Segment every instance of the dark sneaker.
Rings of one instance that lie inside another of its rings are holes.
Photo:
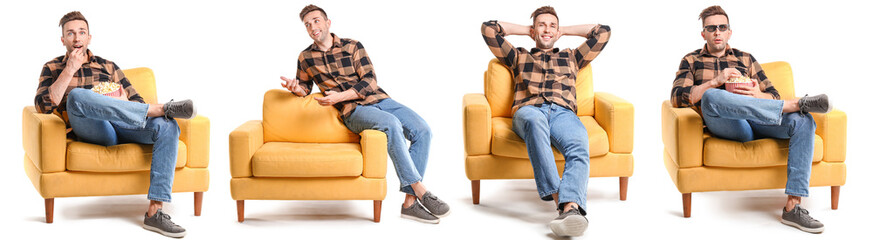
[[[824,225],[817,220],[811,217],[806,209],[801,208],[799,205],[795,205],[795,208],[790,211],[786,212],[784,208],[783,209],[782,217],[781,222],[784,224],[800,229],[800,230],[812,233],[820,233],[824,231]]]
[[[439,223],[439,219],[424,208],[416,198],[414,203],[408,208],[401,208],[401,217],[403,218],[410,219],[426,223],[431,223],[435,224]]]
[[[188,100],[176,101],[171,100],[164,104],[163,108],[165,116],[171,118],[190,119],[196,116],[196,108],[194,105],[192,100]]]
[[[832,110],[833,107],[828,100],[828,96],[824,94],[814,96],[810,97],[807,95],[799,99],[798,104],[801,112],[807,112],[826,113]]]
[[[156,213],[150,217],[147,216],[147,212],[144,218],[143,227],[148,230],[156,232],[169,237],[180,238],[186,236],[186,230],[178,225],[172,222],[170,216],[162,212],[159,208]]]
[[[447,217],[450,213],[450,207],[443,201],[429,191],[423,195],[421,199],[421,203],[430,213],[439,218]]]
[[[560,214],[557,218],[551,221],[549,225],[553,233],[558,236],[563,237],[571,236],[575,237],[580,236],[584,233],[588,226],[588,221],[586,217],[582,215],[579,209],[573,206],[572,209]]]

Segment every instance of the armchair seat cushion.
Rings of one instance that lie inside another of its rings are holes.
[[[749,168],[764,167],[783,166],[787,165],[788,148],[789,140],[775,139],[768,138],[751,141],[745,143],[717,138],[718,137],[707,137],[704,139],[703,162],[705,166],[735,168]],[[816,134],[814,147],[813,160],[814,163],[822,161],[823,156],[823,142],[821,137]]]
[[[499,156],[527,159],[528,155],[525,143],[512,129],[512,118],[496,117],[492,119],[492,154]],[[606,131],[597,123],[593,117],[589,116],[581,116],[580,119],[588,132],[589,148],[589,157],[597,157],[605,155],[609,152],[609,141]],[[563,156],[560,152],[553,148],[556,160],[564,160]]]
[[[362,175],[363,169],[363,157],[360,144],[354,143],[302,143],[280,142],[268,142],[255,152],[252,158],[252,174],[256,177],[357,177]]]
[[[66,160],[67,170],[73,171],[94,172],[123,172],[148,171],[151,165],[152,151],[152,145],[130,143],[111,146],[106,146],[74,141],[68,141],[67,145]],[[176,161],[176,168],[184,167],[187,163],[187,147],[184,142],[179,141],[178,148],[178,155]]]

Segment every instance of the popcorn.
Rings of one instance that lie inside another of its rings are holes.
[[[91,90],[97,93],[105,96],[118,97],[122,95],[121,92],[121,85],[117,83],[113,82],[101,82],[98,84],[93,86]]]
[[[743,76],[741,77],[737,77],[728,79],[725,84],[725,89],[730,92],[735,93],[736,93],[738,87],[743,86],[752,87],[755,85],[754,84],[749,77],[745,77]]]

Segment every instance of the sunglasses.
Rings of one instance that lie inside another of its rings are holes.
[[[708,32],[714,32],[717,28],[721,33],[730,29],[730,25],[728,24],[723,24],[719,25],[710,25],[704,26],[704,30],[705,30]]]

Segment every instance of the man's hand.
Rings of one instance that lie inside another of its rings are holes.
[[[738,77],[742,77],[742,73],[738,70],[734,68],[728,68],[724,69],[721,75],[719,75],[715,78],[710,81],[711,87],[715,88],[718,87],[722,86],[728,79]]]
[[[285,81],[281,83],[282,87],[285,88],[296,95],[301,97],[306,95],[304,90],[299,84],[299,80],[295,78],[296,79],[290,79],[280,75],[280,79]]]
[[[81,48],[75,48],[70,54],[70,55],[67,60],[66,67],[66,68],[72,72],[78,71],[81,67],[85,60],[85,54]]]
[[[340,92],[330,91],[328,91],[324,93],[325,97],[316,97],[314,98],[320,105],[325,106],[331,106],[344,101],[348,100],[347,95],[348,91]]]
[[[760,89],[759,83],[757,79],[751,79],[752,83],[753,83],[752,86],[741,85],[736,87],[734,91],[734,93],[748,96],[756,98],[767,99],[772,99],[771,95],[763,93]]]

